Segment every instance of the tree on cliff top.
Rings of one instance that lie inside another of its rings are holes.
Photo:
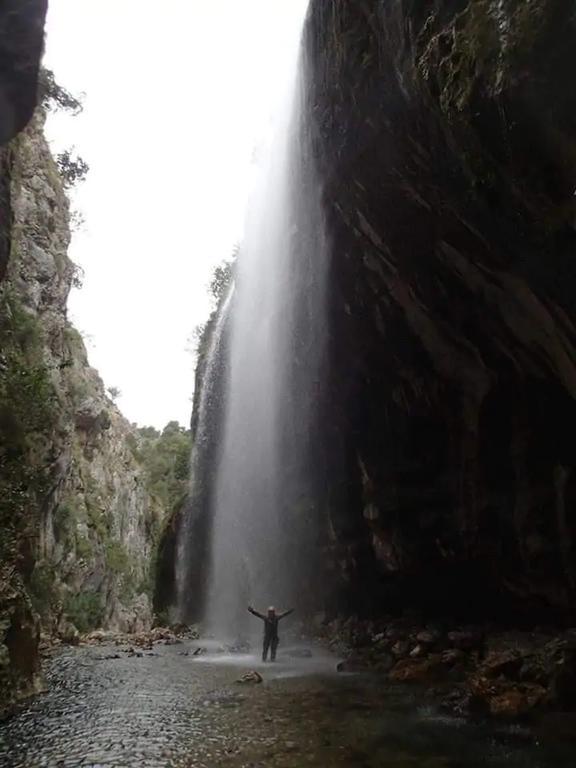
[[[74,148],[65,150],[65,151],[57,155],[56,160],[60,174],[63,180],[64,186],[68,188],[82,181],[84,181],[89,170],[89,166],[81,156],[72,154]]]
[[[54,75],[51,70],[44,68],[40,71],[38,100],[40,105],[47,111],[65,111],[75,115],[79,114],[83,109],[82,97],[75,96],[69,91],[57,83]],[[55,159],[66,189],[85,179],[90,167],[81,156],[73,154],[75,148],[69,148],[58,154]]]
[[[191,351],[197,361],[201,358],[206,346],[210,327],[213,323],[222,302],[228,290],[234,279],[235,264],[240,251],[240,246],[237,244],[234,248],[230,259],[222,261],[221,264],[214,268],[211,280],[208,286],[208,290],[213,300],[213,309],[211,314],[207,321],[196,326],[193,331],[192,338],[188,341],[191,347]]]
[[[138,438],[136,451],[138,460],[143,464],[147,474],[147,482],[150,492],[159,498],[167,510],[172,510],[186,493],[188,480],[189,460],[191,449],[191,435],[190,431],[180,426],[178,422],[171,420],[160,433],[152,427],[142,427],[137,430]]]
[[[56,82],[53,72],[49,69],[43,68],[40,73],[39,80],[39,103],[43,105],[46,109],[53,109],[59,111],[68,111],[75,115],[79,114],[83,109],[82,97],[75,96]]]
[[[209,286],[209,291],[215,302],[216,306],[220,304],[228,288],[232,282],[236,256],[238,252],[238,247],[236,247],[233,253],[232,259],[228,260],[224,260],[221,264],[215,267]]]

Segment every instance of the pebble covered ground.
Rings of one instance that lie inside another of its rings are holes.
[[[455,719],[442,717],[420,704],[415,689],[385,686],[376,678],[334,673],[334,660],[316,656],[311,659],[284,656],[277,665],[264,666],[249,657],[193,657],[195,642],[159,646],[138,656],[127,647],[110,644],[70,648],[56,652],[46,663],[47,692],[31,701],[14,716],[0,724],[0,768],[200,768],[328,768],[346,765],[355,768],[479,768],[486,766],[518,768],[575,768],[576,752],[572,748],[537,744],[527,730],[517,727],[474,726]],[[265,678],[262,684],[240,684],[235,681],[253,667]]]

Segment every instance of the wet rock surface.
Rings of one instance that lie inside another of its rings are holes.
[[[565,723],[567,714],[576,712],[576,630],[555,631],[551,630],[507,631],[488,626],[422,626],[405,617],[371,622],[352,617],[343,621],[335,620],[323,627],[329,646],[346,657],[336,666],[339,672],[384,672],[390,682],[419,684],[431,699],[440,703],[443,710],[460,716],[493,718],[507,720],[527,720],[536,723],[556,712]]]
[[[129,645],[105,642],[60,650],[46,662],[47,693],[31,701],[18,714],[0,724],[0,768],[132,767],[213,768],[220,766],[239,768],[322,766],[388,766],[392,768],[456,768],[460,766],[514,766],[525,768],[566,768],[574,766],[573,746],[561,746],[557,734],[563,730],[550,721],[543,732],[542,746],[528,730],[510,726],[473,725],[461,719],[445,717],[422,705],[413,687],[390,685],[376,674],[337,674],[311,660],[282,655],[277,665],[260,665],[254,657],[223,655],[193,657],[196,642],[187,640],[181,645],[156,644],[153,652],[140,649],[136,656]],[[256,666],[264,683],[240,687],[234,681]]]
[[[327,292],[332,343],[326,366],[323,418],[329,512],[326,541],[331,571],[340,575],[342,605],[376,613],[384,606],[424,608],[437,617],[458,614],[464,621],[526,619],[532,623],[574,621],[575,546],[574,487],[576,460],[572,438],[576,423],[574,260],[575,93],[571,79],[576,55],[576,30],[572,5],[561,0],[502,1],[498,0],[432,0],[428,2],[311,0],[307,35],[325,198],[331,269]]]

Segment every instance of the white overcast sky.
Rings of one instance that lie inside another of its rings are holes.
[[[121,389],[120,407],[131,421],[161,427],[173,419],[189,423],[193,382],[193,361],[188,340],[195,326],[205,320],[211,308],[206,288],[214,266],[230,255],[241,234],[255,148],[270,129],[272,108],[293,53],[294,27],[299,27],[308,0],[133,0],[50,0],[45,60],[63,86],[75,93],[85,92],[85,110],[77,117],[58,115],[49,118],[48,136],[56,151],[73,145],[90,165],[90,174],[75,194],[75,203],[86,219],[85,229],[74,236],[70,257],[85,270],[84,287],[70,296],[70,317],[87,338],[91,363],[100,371],[106,385]]]

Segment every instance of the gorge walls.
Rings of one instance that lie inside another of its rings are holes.
[[[320,2],[312,2],[307,39],[313,63],[318,137],[331,248],[330,311],[331,342],[325,445],[331,480],[326,491],[330,512],[328,557],[334,568],[340,607],[367,613],[412,606],[434,613],[460,613],[530,621],[573,618],[576,570],[576,442],[575,272],[576,100],[571,74],[576,63],[576,27],[573,4],[549,0],[527,2],[370,0]]]
[[[166,511],[164,501],[151,491],[149,475],[141,456],[145,437],[127,422],[107,395],[98,373],[90,367],[82,337],[67,319],[66,304],[71,285],[78,279],[78,271],[67,256],[70,234],[69,206],[60,174],[43,135],[45,110],[38,107],[29,125],[2,152],[0,240],[4,259],[0,293],[0,599],[0,709],[16,695],[33,690],[37,683],[40,632],[74,642],[79,632],[101,627],[122,631],[145,629],[152,623],[151,580],[156,541]]]

